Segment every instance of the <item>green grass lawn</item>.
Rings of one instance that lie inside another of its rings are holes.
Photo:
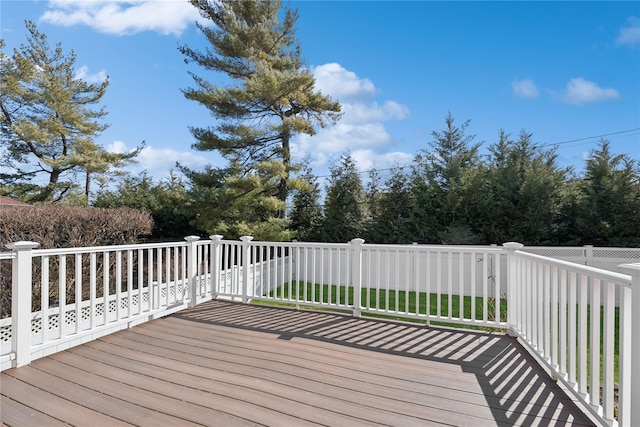
[[[449,295],[440,295],[440,307],[438,307],[438,295],[433,293],[429,295],[429,301],[427,305],[427,294],[423,292],[407,291],[392,291],[369,289],[362,289],[360,298],[361,306],[375,310],[394,311],[436,316],[439,312],[441,316],[460,318],[460,295],[451,295],[451,315],[448,314],[449,304]],[[301,282],[295,282],[283,286],[267,294],[271,298],[293,299],[298,302],[282,303],[278,301],[262,301],[258,303],[264,303],[293,306],[298,305],[304,305],[304,302],[318,302],[329,303],[333,305],[354,305],[354,289],[350,287],[331,285],[324,285]],[[464,318],[471,319],[472,313],[472,300],[471,296],[464,296],[463,301],[462,313]],[[475,320],[482,320],[484,311],[483,298],[475,297]],[[487,319],[492,322],[495,317],[495,300],[491,297],[487,302]],[[506,321],[506,299],[501,299],[501,321]],[[373,313],[362,313],[366,315],[395,318],[391,315]],[[425,322],[421,319],[415,319],[418,322]],[[409,321],[413,319],[402,318]]]

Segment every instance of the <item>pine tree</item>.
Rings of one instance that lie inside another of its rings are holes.
[[[606,140],[601,140],[598,148],[592,150],[586,162],[586,170],[584,178],[580,184],[582,196],[578,205],[579,209],[576,220],[578,232],[583,244],[588,244],[610,246],[640,246],[640,231],[638,227],[640,223],[640,163],[627,155],[611,153],[610,142]]]
[[[429,148],[423,150],[415,159],[414,175],[412,181],[412,190],[415,196],[412,221],[415,228],[415,235],[420,242],[457,244],[476,243],[478,238],[477,231],[470,222],[467,208],[461,209],[465,202],[463,195],[470,192],[468,186],[480,182],[475,179],[471,179],[470,174],[480,161],[478,154],[479,144],[473,144],[474,135],[466,135],[466,129],[471,121],[466,121],[461,126],[456,126],[454,117],[449,113],[445,119],[446,127],[442,132],[432,131],[433,140],[429,144]]]
[[[267,193],[275,185],[280,175],[273,167],[282,167],[282,163],[261,163],[249,174],[244,174],[242,166],[233,164],[226,168],[207,168],[202,172],[195,172],[185,168],[181,168],[192,184],[193,209],[196,213],[193,225],[209,234],[220,234],[231,239],[236,239],[244,235],[252,235],[256,240],[273,241],[289,241],[292,236],[287,218],[280,218],[277,214],[285,209],[284,203],[276,197]]]
[[[432,190],[424,176],[423,171],[423,166],[419,167],[414,164],[409,181],[409,186],[412,197],[410,200],[410,220],[408,224],[409,232],[413,241],[420,243],[439,243],[437,234],[440,229],[438,222],[434,213],[437,208],[433,202],[432,197]]]
[[[319,241],[320,237],[320,227],[322,223],[322,208],[320,204],[320,189],[318,181],[309,168],[303,168],[303,174],[299,178],[300,183],[294,193],[293,198],[293,207],[290,214],[290,227],[300,241]]]
[[[553,243],[557,234],[557,224],[562,186],[569,170],[559,168],[555,149],[545,150],[533,142],[531,133],[521,131],[518,140],[513,140],[504,131],[500,131],[498,142],[490,146],[488,178],[490,189],[487,199],[492,201],[482,212],[484,219],[482,228],[488,241],[492,243],[501,243],[507,241],[518,241],[529,245]]]
[[[364,231],[365,219],[365,196],[361,180],[356,169],[356,163],[348,152],[340,158],[339,163],[331,167],[331,176],[328,184],[324,212],[324,219],[322,227],[322,240],[328,242],[335,242],[344,243],[361,236]]]
[[[280,21],[279,14],[282,2],[274,0],[189,0],[212,25],[197,24],[211,46],[203,52],[183,45],[180,49],[188,61],[201,66],[206,70],[220,73],[231,82],[223,88],[191,72],[196,87],[183,90],[185,97],[200,103],[210,111],[213,117],[221,121],[216,127],[190,129],[197,142],[193,146],[200,150],[217,150],[231,163],[237,174],[233,179],[255,180],[255,170],[273,170],[275,179],[260,180],[264,184],[259,195],[268,198],[274,197],[282,202],[282,208],[276,213],[279,218],[284,218],[284,204],[295,182],[289,176],[297,168],[291,157],[291,138],[297,134],[314,135],[316,127],[334,123],[339,117],[340,105],[314,89],[315,80],[303,63],[300,46],[295,37],[296,11],[286,8]]]
[[[149,240],[181,239],[189,235],[200,234],[199,230],[190,224],[196,215],[192,207],[191,197],[183,179],[172,171],[167,178],[156,182],[145,172],[138,176],[127,175],[114,189],[103,188],[98,191],[96,199],[93,203],[93,207],[108,208],[114,208],[127,207],[149,212],[153,218],[154,226]]]
[[[377,169],[374,168],[369,171],[369,178],[365,188],[366,208],[367,213],[364,226],[363,238],[370,243],[380,243],[383,239],[381,235],[381,231],[378,227],[377,223],[381,209],[382,188],[381,190],[381,178]]]
[[[377,240],[373,241],[375,243],[381,243],[404,244],[414,241],[408,224],[411,219],[411,194],[407,177],[399,167],[394,167],[392,174],[385,183],[385,190],[380,196],[379,207],[379,214],[374,222],[374,227],[377,231]]]
[[[94,142],[94,138],[108,127],[100,121],[108,114],[103,108],[92,108],[102,100],[109,83],[108,78],[101,83],[91,84],[75,76],[75,66],[76,57],[73,51],[65,55],[60,43],[52,50],[45,35],[39,32],[34,22],[26,21],[28,43],[14,50],[12,58],[2,52],[0,58],[0,110],[2,114],[2,124],[0,128],[3,143],[6,147],[2,162],[8,172],[0,174],[3,193],[30,201],[68,201],[81,199],[87,204],[92,178],[109,172],[129,162],[138,154],[139,150],[125,154],[110,153]],[[34,184],[42,174],[46,176],[47,184],[43,186]],[[78,174],[85,174],[85,187],[78,186]]]

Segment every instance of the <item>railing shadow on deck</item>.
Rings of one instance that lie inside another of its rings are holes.
[[[369,317],[355,318],[344,314],[307,310],[295,310],[288,308],[213,301],[175,314],[171,317],[192,322],[197,322],[279,335],[280,339],[290,340],[300,338],[320,341],[380,353],[448,364],[458,365],[463,372],[473,374],[486,399],[496,423],[502,425],[595,425],[584,412],[547,373],[542,370],[533,357],[516,339],[501,332],[497,333],[423,325]]]

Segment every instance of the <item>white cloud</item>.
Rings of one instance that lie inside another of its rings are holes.
[[[539,93],[538,89],[532,79],[525,79],[521,80],[512,82],[512,88],[515,96],[523,98],[536,98]]]
[[[210,162],[206,157],[194,153],[190,151],[179,151],[169,148],[163,148],[157,149],[148,145],[144,147],[136,158],[137,163],[128,166],[127,170],[131,172],[141,172],[145,170],[153,177],[157,179],[166,178],[171,170],[176,169],[176,162],[186,165],[193,169],[200,169]],[[122,141],[115,141],[106,147],[107,151],[115,153],[124,153],[133,151],[135,149],[129,147]]]
[[[357,166],[360,171],[368,171],[374,169],[374,168],[378,170],[392,168],[398,166],[405,166],[411,164],[415,157],[409,153],[399,152],[377,153],[368,149],[361,149],[351,152],[352,156],[357,163]]]
[[[315,67],[311,67],[311,72],[314,76],[316,80],[316,88],[324,94],[343,101],[356,100],[366,98],[371,98],[375,93],[376,89],[371,80],[364,78],[360,78],[353,72],[347,70],[337,63],[329,63]]]
[[[391,155],[385,151],[394,144],[394,139],[385,127],[385,122],[406,119],[410,114],[409,108],[391,99],[380,103],[373,99],[377,90],[371,80],[358,77],[354,72],[348,70],[335,62],[311,68],[316,80],[316,88],[340,102],[344,115],[336,125],[321,129],[314,136],[304,135],[297,136],[292,147],[292,155],[299,160],[307,158],[319,175],[325,174],[330,161],[337,158],[346,151],[350,151],[358,163],[358,167],[370,169],[374,165],[379,168],[378,160],[385,165],[390,164],[381,160]],[[404,153],[393,153],[402,156],[414,156]]]
[[[386,101],[381,105],[373,101],[367,104],[361,103],[342,103],[342,109],[344,113],[342,122],[353,123],[366,123],[374,121],[401,120],[409,116],[409,111],[407,107],[394,101]]]
[[[187,1],[165,0],[96,0],[92,1],[82,0],[49,0],[49,10],[41,17],[43,21],[62,26],[86,25],[100,32],[108,34],[121,35],[133,34],[144,31],[154,31],[166,35],[170,34],[177,35],[181,34],[187,26],[199,19],[199,12]]]
[[[620,96],[617,90],[612,88],[602,88],[595,83],[579,77],[571,79],[568,83],[565,92],[561,95],[561,99],[565,102],[570,104],[579,105],[610,100],[619,99]]]
[[[106,149],[109,152],[119,154],[127,153],[128,152],[133,151],[133,149],[128,149],[123,141],[122,141],[117,140],[107,146]]]
[[[352,151],[363,148],[384,148],[392,143],[392,136],[387,132],[382,123],[377,122],[354,124],[339,122],[336,125],[322,129],[315,136],[303,135],[299,135],[292,149],[292,154],[299,159],[309,157],[311,162],[316,166],[324,165],[332,155],[341,154],[348,150]]]
[[[636,17],[630,17],[627,21],[626,25],[621,28],[619,32],[618,36],[615,41],[616,45],[626,45],[632,47],[640,45],[640,18]]]
[[[97,73],[89,74],[89,69],[85,66],[81,66],[76,72],[74,78],[77,79],[81,79],[88,83],[93,84],[98,84],[103,82],[107,80],[108,76],[105,70],[101,70]]]

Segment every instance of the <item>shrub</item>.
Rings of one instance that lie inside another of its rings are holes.
[[[31,206],[3,206],[0,210],[0,242],[2,250],[6,250],[6,244],[17,241],[28,240],[38,242],[43,249],[52,248],[98,246],[136,243],[141,236],[150,234],[153,226],[153,222],[149,213],[128,208],[109,209],[48,205],[35,205]]]
[[[32,205],[30,206],[0,206],[0,244],[3,251],[7,251],[6,244],[19,241],[33,241],[39,243],[41,249],[99,246],[137,243],[140,236],[151,234],[153,222],[149,213],[128,208],[109,209],[48,205]],[[11,313],[11,277],[10,260],[2,260],[0,267],[0,318],[9,317]],[[40,266],[34,262],[33,293],[32,310],[40,310]],[[68,298],[72,297],[74,284],[72,278],[72,262],[66,267],[69,272],[67,286]],[[56,277],[57,262],[52,260],[51,273]],[[50,300],[57,298],[57,290],[53,288],[50,292]],[[90,273],[83,268],[83,282],[89,282],[84,276]]]

